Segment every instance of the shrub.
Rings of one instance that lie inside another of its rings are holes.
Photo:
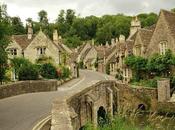
[[[21,67],[33,64],[28,60],[24,58],[13,58],[15,59],[11,59],[11,64],[15,71],[15,75],[17,78],[19,74],[18,74]]]
[[[49,63],[54,63],[54,59],[53,61],[52,57],[49,57],[43,56],[39,58],[36,60],[37,65],[38,64],[42,64]]]
[[[43,78],[52,79],[57,78],[57,72],[56,67],[55,67],[50,63],[46,63],[42,65],[41,64],[40,71],[41,76],[45,77]]]
[[[19,75],[19,80],[37,80],[39,75],[39,74],[36,67],[34,66],[36,65],[25,65],[27,66],[23,66],[19,68],[18,77]]]
[[[78,64],[80,69],[83,69],[84,68],[84,64],[83,61],[80,61]]]
[[[71,73],[69,69],[70,68],[63,67],[62,70],[62,78],[64,79],[69,77]]]

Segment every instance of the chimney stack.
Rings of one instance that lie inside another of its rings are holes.
[[[124,43],[125,41],[125,36],[124,35],[120,35],[119,40],[120,43]]]
[[[94,46],[95,45],[94,40],[93,38],[92,40],[92,46]]]
[[[115,38],[111,39],[111,45],[114,46],[115,46],[115,39],[113,39]]]
[[[28,24],[28,39],[32,39],[33,33],[32,25],[30,21]]]
[[[53,42],[56,44],[58,44],[59,40],[58,37],[58,33],[56,29],[53,31]]]

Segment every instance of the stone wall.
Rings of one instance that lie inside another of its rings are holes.
[[[1,85],[0,88],[0,99],[13,96],[27,93],[39,92],[52,91],[56,91],[57,89],[57,80],[39,80],[35,81],[22,81],[10,84],[5,85]]]
[[[175,113],[175,102],[160,102],[158,103],[158,107],[157,111],[163,113]]]
[[[89,121],[93,122],[95,126],[97,122],[97,115],[96,115],[99,108],[99,107],[103,106],[107,113],[111,115],[112,117],[113,112],[116,112],[120,106],[126,106],[129,108],[134,109],[138,109],[139,104],[143,104],[146,108],[146,110],[156,111],[158,103],[157,100],[158,95],[157,93],[157,89],[144,88],[140,87],[136,88],[131,87],[128,85],[120,82],[112,81],[101,81],[81,91],[73,93],[71,91],[71,96],[70,96],[65,99],[59,99],[55,100],[53,104],[52,115],[52,125],[51,130],[63,129],[70,130],[76,130],[80,128],[86,124]]]
[[[116,86],[119,90],[119,100],[120,98],[119,102],[120,106],[126,106],[130,107],[134,109],[138,109],[138,107],[141,103],[142,104],[146,107],[146,111],[147,110],[155,111],[157,108],[157,103],[158,103],[157,99],[158,95],[157,93],[157,89],[147,88],[143,88],[145,87],[138,86],[134,88],[130,86],[127,84],[122,83],[118,82],[117,81]]]

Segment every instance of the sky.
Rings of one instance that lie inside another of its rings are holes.
[[[27,18],[31,17],[32,19],[37,21],[38,19],[38,12],[43,9],[47,11],[49,20],[50,22],[54,22],[58,15],[60,10],[63,9],[72,9],[76,11],[76,13],[83,17],[86,16],[93,15],[97,16],[101,16],[105,14],[113,14],[122,13],[128,15],[136,15],[140,13],[146,13],[153,12],[158,13],[161,9],[165,9],[169,10],[173,8],[175,8],[175,0],[0,0],[1,5],[3,3],[7,4],[7,8],[8,14],[11,16],[18,16],[22,19],[23,23]]]

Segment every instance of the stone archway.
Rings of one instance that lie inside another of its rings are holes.
[[[147,110],[146,109],[146,106],[143,104],[139,104],[137,109],[143,111]]]
[[[97,112],[97,121],[98,125],[102,126],[103,125],[106,123],[107,119],[107,114],[105,109],[102,105],[101,108],[100,106]]]

